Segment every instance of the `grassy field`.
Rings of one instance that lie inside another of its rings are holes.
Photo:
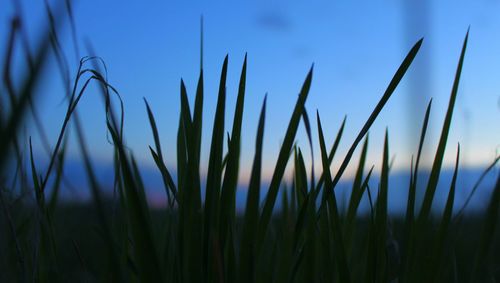
[[[307,113],[305,106],[313,76],[313,67],[307,73],[286,131],[270,182],[261,187],[263,138],[266,120],[266,100],[263,101],[255,141],[254,157],[244,213],[237,214],[235,201],[239,170],[241,129],[245,98],[247,58],[242,64],[235,113],[229,136],[225,127],[226,95],[227,56],[223,63],[212,133],[206,184],[202,189],[200,161],[204,84],[203,66],[200,70],[194,105],[190,105],[183,82],[180,91],[181,109],[178,122],[176,175],[172,175],[165,164],[154,114],[145,99],[145,105],[152,132],[151,156],[161,174],[168,202],[164,210],[151,209],[146,200],[146,192],[138,166],[123,137],[123,109],[110,102],[120,95],[106,78],[103,62],[97,57],[82,57],[76,74],[69,75],[67,110],[56,144],[48,146],[50,161],[46,168],[39,168],[33,154],[31,139],[21,131],[29,115],[36,124],[41,122],[35,106],[37,93],[34,89],[42,77],[49,51],[62,56],[57,41],[57,21],[53,20],[39,41],[33,54],[25,54],[31,64],[15,88],[11,75],[12,52],[6,54],[3,72],[4,84],[1,95],[2,111],[0,118],[0,203],[1,207],[0,228],[0,281],[5,282],[91,282],[95,281],[136,282],[492,282],[500,280],[500,243],[497,229],[500,200],[500,175],[483,214],[471,216],[453,212],[457,174],[460,163],[460,146],[446,147],[467,45],[468,31],[464,39],[446,114],[422,203],[416,202],[416,188],[422,181],[417,177],[431,109],[431,101],[422,120],[419,146],[411,165],[411,176],[405,216],[392,217],[388,213],[390,158],[389,134],[387,130],[381,161],[382,166],[378,188],[370,188],[369,181],[374,171],[365,164],[368,145],[367,133],[418,54],[424,40],[419,40],[408,52],[373,110],[345,156],[335,155],[346,124],[341,124],[335,140],[325,142],[320,113]],[[115,187],[116,199],[105,198],[91,161],[91,149],[87,148],[77,106],[89,84],[100,85],[109,136],[114,148]],[[57,200],[63,177],[68,125],[74,128],[92,194],[92,202],[88,204],[61,203]],[[295,145],[296,131],[302,122],[311,141],[314,127],[318,132],[322,173],[318,176],[308,175],[301,148]],[[438,213],[431,213],[446,149],[456,151],[456,164],[445,207]],[[359,146],[361,152],[346,209],[342,210],[334,192]],[[14,19],[10,39],[5,43],[7,51],[17,48],[14,43],[21,30]],[[366,218],[358,215],[359,202],[366,195],[370,199],[371,212]],[[293,180],[287,189],[284,185],[284,175],[288,162],[293,168]],[[341,165],[335,173],[329,169],[333,160],[339,160]],[[62,59],[57,61],[61,70],[69,70]],[[486,171],[493,170],[497,159]],[[58,19],[56,10],[50,19]]]

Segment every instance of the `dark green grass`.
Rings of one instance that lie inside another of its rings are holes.
[[[167,204],[164,210],[152,210],[148,205],[146,191],[139,167],[123,136],[123,106],[118,92],[107,80],[106,67],[99,57],[82,57],[73,80],[57,39],[57,18],[51,12],[49,29],[44,33],[33,58],[33,68],[22,77],[20,88],[8,87],[1,101],[10,101],[10,108],[0,116],[1,216],[0,221],[1,281],[42,282],[94,281],[137,282],[477,282],[500,279],[499,237],[497,229],[500,200],[500,175],[497,180],[485,212],[472,218],[461,213],[453,215],[460,155],[457,147],[456,164],[444,211],[431,214],[445,152],[467,46],[468,31],[462,46],[448,107],[422,204],[415,202],[421,154],[431,113],[430,102],[423,120],[422,131],[415,161],[412,165],[406,215],[399,217],[388,214],[389,178],[391,171],[389,130],[386,130],[381,159],[380,181],[376,189],[369,186],[374,166],[366,162],[369,129],[406,74],[423,44],[423,38],[415,43],[401,63],[373,111],[366,114],[367,120],[350,146],[337,171],[330,172],[345,127],[345,118],[333,142],[325,140],[320,115],[316,113],[321,168],[319,178],[308,173],[301,148],[296,145],[295,139],[300,123],[304,123],[313,160],[312,129],[306,104],[313,78],[313,67],[308,71],[291,115],[268,187],[264,187],[261,179],[263,164],[262,150],[266,119],[266,98],[262,105],[255,141],[255,149],[245,209],[241,215],[236,214],[236,191],[238,183],[241,132],[245,101],[247,56],[242,63],[232,130],[225,138],[226,98],[226,83],[229,58],[225,58],[222,65],[209,154],[206,187],[202,188],[200,165],[204,86],[204,76],[202,63],[196,90],[194,108],[190,105],[184,81],[180,82],[180,111],[177,136],[177,181],[173,178],[164,158],[154,112],[166,109],[152,109],[145,98],[145,110],[152,132],[151,157],[162,177]],[[47,168],[39,168],[30,138],[20,131],[29,112],[30,101],[36,101],[35,85],[42,77],[48,50],[54,50],[60,72],[67,83],[67,111],[56,144],[47,148],[50,162]],[[90,84],[100,85],[109,139],[113,146],[116,198],[108,199],[103,196],[103,186],[97,179],[78,113],[78,105]],[[59,203],[58,195],[65,179],[64,163],[69,125],[74,127],[93,202],[83,205]],[[359,144],[365,139],[345,212],[336,197],[335,191]],[[371,214],[361,217],[358,212],[361,198],[369,197]],[[293,177],[290,183],[283,179],[287,166],[293,166]],[[4,85],[12,85],[9,67],[4,69]],[[17,168],[13,177],[9,175],[8,165]],[[7,52],[5,62],[10,65],[12,52]],[[498,157],[485,173],[495,166]],[[118,113],[115,108],[117,100],[120,105]],[[12,35],[19,32],[13,26]]]

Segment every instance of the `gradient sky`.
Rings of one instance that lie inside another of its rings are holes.
[[[243,56],[248,52],[247,93],[243,121],[242,160],[242,179],[246,179],[252,161],[258,115],[264,96],[268,92],[268,101],[264,148],[264,176],[270,175],[301,85],[310,67],[314,63],[313,83],[306,106],[312,120],[319,109],[323,124],[327,146],[331,145],[343,117],[347,114],[347,126],[338,157],[343,156],[379,99],[409,49],[421,37],[426,38],[413,65],[370,131],[370,151],[368,162],[379,166],[385,128],[389,128],[391,156],[396,156],[395,168],[408,168],[411,154],[416,151],[416,144],[427,102],[432,96],[431,131],[426,146],[430,155],[434,153],[446,109],[460,51],[467,28],[471,27],[468,47],[446,155],[446,166],[453,163],[457,141],[462,144],[464,164],[475,165],[489,164],[500,151],[500,9],[500,3],[496,1],[418,1],[411,5],[398,1],[200,1],[86,1],[73,1],[80,55],[76,53],[71,41],[69,25],[65,24],[60,32],[63,48],[74,73],[80,56],[89,55],[85,42],[90,42],[96,52],[107,64],[110,83],[120,91],[125,104],[125,132],[127,143],[141,163],[154,166],[147,147],[153,141],[142,97],[148,98],[156,117],[167,165],[175,167],[175,146],[179,109],[179,87],[181,77],[186,82],[189,98],[193,102],[200,61],[200,15],[204,16],[204,50],[205,94],[202,169],[206,168],[221,65],[225,55],[229,53],[229,67],[227,88],[226,130],[230,131]],[[110,146],[106,141],[103,107],[96,88],[90,88],[79,107],[94,159],[105,163],[111,160]],[[55,65],[50,64],[41,90],[39,110],[43,115],[49,137],[54,144],[66,109],[61,79]],[[30,38],[35,39],[47,22],[43,1],[20,1]],[[13,1],[2,0],[0,35],[4,43],[7,39],[9,18],[14,14]],[[309,151],[303,126],[296,136],[309,164]],[[312,122],[317,168],[320,168],[315,118]],[[77,159],[79,154],[73,140],[69,157]],[[40,149],[39,137],[33,136],[35,147]],[[15,69],[23,70],[20,59]],[[0,54],[6,53],[2,43]]]

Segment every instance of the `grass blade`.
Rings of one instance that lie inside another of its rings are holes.
[[[342,231],[340,225],[340,219],[338,214],[337,203],[335,195],[333,192],[333,187],[328,160],[322,127],[319,115],[317,111],[317,122],[319,137],[323,169],[323,173],[325,177],[325,190],[332,190],[331,198],[328,198],[327,207],[330,213],[332,221],[333,237],[335,257],[339,274],[339,282],[350,282],[350,277],[345,250]],[[321,207],[320,212],[321,214]]]
[[[387,229],[388,213],[387,209],[388,203],[388,189],[389,167],[389,158],[388,131],[386,128],[381,176],[380,186],[376,204],[376,208],[374,233],[376,236],[376,256],[377,260],[376,267],[376,277],[377,282],[388,282],[394,279],[389,277],[388,254],[386,249],[387,241]]]
[[[310,125],[309,119],[306,108],[304,106],[303,113],[302,117],[303,115],[304,126],[305,126],[309,144],[311,156],[311,174],[310,187],[311,189],[315,188],[314,163],[314,154],[312,142],[311,126]]]
[[[108,121],[108,128],[116,148],[118,151],[122,177],[123,177],[128,212],[133,242],[134,253],[139,270],[139,277],[142,281],[149,282],[158,282],[163,281],[163,276],[160,261],[155,243],[153,237],[149,212],[137,180],[134,178],[134,174],[125,152],[125,148],[113,126]]]
[[[222,238],[221,244],[225,245],[226,241],[225,240],[227,234],[231,228],[229,227],[229,223],[235,223],[236,192],[239,170],[240,149],[241,131],[244,105],[246,81],[247,57],[245,55],[239,83],[239,87],[233,121],[232,133],[228,147],[227,162],[222,185],[221,196],[220,225],[220,230]]]
[[[156,151],[155,153],[151,147],[149,147],[154,160],[157,166],[161,173],[165,188],[168,203],[172,208],[173,202],[170,193],[171,190],[175,200],[176,189],[173,184],[172,179],[166,168],[162,153],[160,140],[154,116],[150,107],[145,97],[144,100],[146,107],[150,124],[152,131],[155,144]]]
[[[404,76],[417,54],[424,39],[420,39],[412,48],[407,55],[396,72],[383,95],[361,130],[357,137],[351,146],[334,179],[333,180],[333,184],[331,188],[334,188],[338,183],[342,175],[347,167],[354,152],[357,146],[367,132],[391,96],[395,90],[401,80]],[[322,206],[325,201],[323,197]],[[329,192],[330,194],[333,192]]]
[[[254,158],[251,174],[245,211],[242,232],[242,238],[240,244],[239,278],[240,282],[245,283],[255,282],[256,251],[255,246],[255,242],[256,232],[258,225],[259,211],[260,185],[262,165],[262,148],[265,120],[265,116],[267,96],[266,96],[263,103],[258,124]]]
[[[269,187],[264,204],[260,219],[258,231],[258,246],[260,247],[265,237],[277,196],[280,184],[286,168],[297,130],[303,111],[304,106],[308,95],[311,84],[313,71],[313,67],[312,66],[305,80],[301,90],[286,132],[284,140],[280,150],[278,158]]]
[[[345,127],[346,119],[348,117],[344,117],[343,121],[338,131],[334,142],[328,156],[328,161],[330,167],[332,163],[337,150]],[[315,199],[319,194],[319,192],[323,185],[324,181],[324,176],[322,171],[320,178],[315,188],[316,194]]]
[[[222,67],[216,111],[214,119],[207,177],[206,192],[204,212],[204,235],[203,242],[204,252],[203,256],[204,262],[203,266],[207,268],[205,276],[206,280],[211,280],[217,272],[211,268],[216,265],[212,261],[215,257],[214,253],[219,253],[219,250],[215,250],[214,243],[218,244],[218,235],[216,235],[218,224],[219,202],[221,186],[223,150],[225,109],[226,97],[226,82],[227,74],[228,56],[226,55]]]
[[[350,226],[356,215],[357,209],[361,200],[363,194],[362,187],[363,173],[367,154],[368,144],[369,139],[367,134],[362,150],[359,161],[358,166],[353,183],[350,200],[346,217],[346,226]],[[349,238],[351,237],[346,237]]]
[[[431,171],[429,179],[425,193],[423,202],[419,217],[419,221],[426,221],[429,215],[434,197],[438,182],[445,150],[455,103],[457,95],[460,78],[469,34],[469,31],[467,31],[464,41],[458,64],[452,89],[448,107],[445,118],[438,146]]]
[[[459,165],[460,151],[460,144],[458,144],[457,149],[457,154],[455,167],[446,204],[439,229],[434,250],[433,263],[429,267],[431,279],[434,282],[439,282],[440,280],[439,276],[442,274],[444,264],[443,260],[445,255],[445,252],[444,248],[449,231],[449,227],[451,222],[454,203],[456,183]]]
[[[298,155],[296,152],[295,163],[294,169],[295,168],[294,180],[296,195],[299,208],[302,204],[305,198],[308,193],[307,176],[304,162],[301,150],[299,148],[298,153]],[[294,151],[297,152],[297,150]]]
[[[500,156],[497,156],[494,160],[483,172],[477,181],[474,185],[471,191],[463,205],[457,214],[454,219],[455,220],[459,219],[463,214],[474,194],[484,178],[495,166],[500,160]]]
[[[415,212],[416,192],[420,161],[424,142],[426,134],[428,127],[428,123],[430,115],[432,104],[432,98],[428,104],[425,114],[422,127],[419,144],[415,165],[413,163],[413,155],[411,162],[410,181],[406,213],[405,222],[405,233],[403,255],[403,261],[402,265],[401,272],[407,276],[408,276],[409,272],[407,270],[410,264],[412,264],[407,261],[414,258],[414,238],[412,238],[415,234],[413,233],[415,216],[414,217]]]

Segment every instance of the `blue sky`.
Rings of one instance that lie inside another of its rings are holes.
[[[406,76],[370,131],[370,151],[368,162],[379,166],[385,128],[389,128],[391,156],[396,156],[396,168],[407,168],[411,154],[416,151],[416,144],[427,102],[432,96],[431,131],[426,147],[429,155],[433,155],[446,109],[460,51],[467,28],[472,27],[446,157],[446,166],[453,163],[457,141],[462,144],[464,163],[472,166],[489,164],[500,151],[500,16],[500,3],[496,1],[420,1],[416,4],[405,4],[401,1],[262,1],[103,1],[73,1],[80,54],[75,54],[67,23],[60,32],[63,47],[75,74],[78,56],[88,55],[84,42],[91,42],[97,54],[105,60],[109,71],[109,80],[120,92],[126,105],[125,132],[128,145],[145,166],[153,166],[147,147],[153,141],[142,99],[147,97],[156,116],[167,164],[175,167],[175,145],[179,108],[179,86],[181,77],[186,82],[189,96],[193,102],[200,61],[200,15],[204,17],[204,50],[205,92],[203,146],[203,162],[207,164],[211,130],[221,66],[225,55],[229,54],[228,92],[226,129],[231,129],[237,86],[244,54],[248,52],[247,93],[244,112],[242,150],[242,180],[246,179],[252,160],[258,114],[265,94],[269,93],[264,148],[264,177],[271,172],[300,88],[309,68],[314,63],[313,83],[306,106],[312,119],[316,110],[320,111],[328,147],[332,142],[343,118],[347,114],[347,127],[338,157],[343,157],[409,49],[421,37],[425,38],[421,51]],[[80,107],[89,144],[95,160],[109,163],[111,146],[107,144],[103,108],[96,89],[90,88]],[[66,108],[61,80],[52,63],[40,91],[39,111],[43,114],[48,134],[54,144]],[[43,1],[19,1],[22,5],[29,37],[35,39],[46,22]],[[4,1],[0,13],[0,35],[5,42],[8,34],[8,21],[14,12],[13,1]],[[298,144],[309,154],[305,132],[302,126],[297,136]],[[69,155],[76,160],[79,154],[76,146],[71,146]],[[317,131],[313,126],[314,146],[318,154]],[[34,136],[35,148],[39,148],[39,138]],[[15,68],[22,69],[21,59]],[[0,54],[5,52],[1,45]]]

